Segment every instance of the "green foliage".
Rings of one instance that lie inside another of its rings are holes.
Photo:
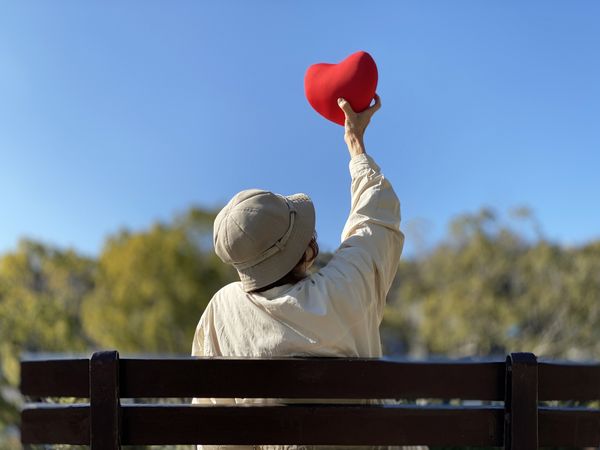
[[[35,242],[23,240],[15,252],[7,254],[0,258],[0,394],[0,424],[14,422],[17,417],[17,406],[14,391],[19,379],[19,360],[22,352],[73,352],[85,350],[90,344],[81,326],[80,318],[80,310],[83,297],[93,289],[93,274],[96,263],[92,260],[78,255],[72,250],[63,251]]]
[[[216,213],[193,208],[168,224],[156,224],[148,230],[134,233],[123,231],[109,238],[98,260],[84,257],[71,250],[61,250],[41,243],[23,240],[16,250],[0,257],[0,448],[16,448],[15,440],[6,427],[18,422],[18,397],[19,359],[23,352],[87,352],[94,348],[116,348],[123,352],[148,353],[156,352],[189,353],[196,324],[210,298],[220,287],[237,278],[235,272],[220,261],[212,251],[212,225]]]
[[[214,215],[193,208],[187,215],[176,219],[173,225],[156,224],[150,230],[137,233],[121,232],[108,240],[99,259],[95,290],[86,297],[83,307],[83,322],[86,330],[99,346],[106,348],[116,348],[123,352],[152,352],[189,353],[194,330],[200,316],[211,297],[219,288],[234,279],[233,271],[221,263],[213,253],[208,251],[208,245],[212,246],[212,226]]]
[[[385,324],[395,338],[401,341],[405,350],[417,354],[439,354],[455,356],[503,354],[513,351],[531,351],[542,356],[580,359],[600,357],[600,262],[600,242],[592,243],[579,248],[565,248],[552,244],[541,237],[537,223],[533,221],[535,241],[527,240],[516,230],[518,223],[503,223],[493,211],[483,210],[478,214],[459,217],[450,226],[450,238],[421,258],[401,263],[395,290],[390,294]],[[529,211],[522,209],[517,211],[516,218],[532,220]]]
[[[122,231],[108,238],[99,257],[94,259],[32,241],[23,240],[16,250],[0,257],[0,448],[18,448],[18,443],[8,428],[18,422],[18,363],[21,352],[87,352],[94,348],[115,348],[125,353],[189,353],[196,324],[211,296],[222,286],[238,278],[235,271],[221,262],[212,252],[212,228],[215,212],[192,209],[167,224],[158,224],[139,232]],[[544,239],[541,228],[527,208],[513,210],[511,222],[503,222],[493,210],[485,209],[478,213],[459,217],[451,223],[447,240],[413,260],[403,259],[389,297],[382,331],[388,352],[399,352],[422,356],[437,354],[452,356],[503,354],[512,351],[531,351],[542,356],[600,360],[600,241],[573,248],[559,246]],[[314,266],[322,267],[332,255],[322,253]]]

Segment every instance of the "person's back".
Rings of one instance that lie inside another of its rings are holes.
[[[351,157],[351,210],[342,234],[342,243],[328,264],[315,273],[309,275],[305,272],[317,256],[318,248],[314,239],[314,210],[309,198],[302,194],[285,197],[265,191],[251,190],[238,193],[219,214],[215,222],[215,249],[220,258],[238,269],[241,281],[229,284],[215,294],[201,318],[194,337],[192,356],[268,357],[309,356],[381,357],[382,353],[379,331],[387,294],[397,270],[404,238],[399,228],[400,220],[399,201],[390,184],[371,157],[365,154],[363,135],[371,117],[381,104],[377,96],[375,105],[361,113],[354,113],[347,102],[341,101],[340,106],[346,114],[345,138]],[[194,399],[195,403],[229,404],[236,403],[276,402],[293,403],[288,399]],[[259,448],[322,448],[314,446],[255,446]],[[254,448],[237,446],[204,446],[204,449],[219,448]]]

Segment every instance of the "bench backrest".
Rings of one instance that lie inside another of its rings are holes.
[[[120,359],[116,351],[94,353],[90,359],[23,360],[21,364],[21,392],[32,398],[55,397],[90,398],[88,403],[26,405],[22,413],[21,439],[24,444],[89,444],[95,449],[115,449],[122,445],[211,444],[251,445],[258,444],[498,446],[515,449],[554,446],[590,447],[600,445],[600,409],[539,406],[541,401],[591,401],[600,399],[600,364],[574,364],[540,363],[531,353],[513,353],[501,362],[398,362],[374,359],[323,358],[237,359],[222,358]],[[362,399],[461,399],[463,403],[434,401],[424,406],[402,404],[395,406],[334,404],[312,404],[237,406],[194,406],[187,404],[153,404],[121,403],[121,399],[186,398],[211,398]]]

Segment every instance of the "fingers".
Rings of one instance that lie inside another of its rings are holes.
[[[375,98],[374,96],[375,104],[370,107],[376,111],[380,109],[381,107],[381,100],[378,94],[376,92],[375,94]]]
[[[369,107],[367,111],[368,111],[372,114],[377,111],[381,108],[381,100],[377,93],[376,95],[375,93],[374,101],[375,99],[375,103],[371,106]]]
[[[339,107],[343,110],[346,115],[347,116],[351,114],[357,114],[352,108],[349,102],[343,98],[339,98],[338,103]],[[375,103],[364,111],[362,112],[368,112],[369,116],[373,114],[381,108],[381,100],[378,94],[375,94],[374,99]]]
[[[342,98],[338,98],[338,104],[339,106],[343,111],[347,117],[352,114],[355,114],[349,102]]]
[[[375,103],[364,111],[363,113],[370,119],[375,113],[377,111],[381,108],[381,102],[380,98],[376,93],[374,98],[375,102]]]

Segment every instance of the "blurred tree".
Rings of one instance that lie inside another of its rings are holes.
[[[483,209],[479,213],[459,217],[450,224],[449,239],[416,260],[402,261],[394,288],[390,294],[384,324],[384,335],[395,342],[395,347],[417,355],[440,354],[456,356],[502,354],[512,351],[531,351],[541,356],[579,358],[600,358],[600,243],[567,249],[547,242],[540,233],[540,227],[527,210],[522,209],[518,218],[527,218],[534,228],[535,242],[528,241],[509,224],[502,223],[493,210]]]
[[[0,258],[0,429],[3,425],[17,422],[19,397],[17,391],[19,376],[19,359],[23,352],[72,352],[83,351],[91,344],[82,329],[80,319],[80,310],[83,297],[93,289],[93,273],[96,265],[93,260],[78,255],[72,250],[61,250],[39,243],[23,239],[19,244],[16,251],[6,254]]]
[[[18,363],[21,352],[80,352],[99,347],[114,348],[126,353],[189,353],[195,326],[212,294],[226,284],[239,278],[234,270],[220,261],[212,251],[212,228],[215,212],[194,208],[165,224],[157,224],[142,232],[122,231],[108,238],[98,260],[24,239],[15,251],[0,256],[0,449],[16,440],[3,428],[14,427],[18,420]],[[522,208],[512,212],[513,221],[504,223],[492,209],[459,217],[451,223],[446,240],[414,259],[403,259],[388,299],[382,332],[388,352],[426,356],[434,354],[453,356],[502,354],[512,351],[531,351],[541,356],[600,359],[600,241],[569,248],[546,241],[530,209]],[[315,270],[327,263],[332,254],[321,253],[315,265]],[[523,229],[524,221],[531,229]]]
[[[147,231],[135,233],[124,231],[108,239],[100,256],[95,290],[84,300],[83,319],[86,332],[102,347],[118,349],[123,352],[150,352],[189,353],[196,324],[210,298],[220,287],[237,278],[235,272],[220,261],[212,251],[212,224],[216,214],[198,209],[192,209],[184,215],[175,219],[172,224],[156,224]]]

